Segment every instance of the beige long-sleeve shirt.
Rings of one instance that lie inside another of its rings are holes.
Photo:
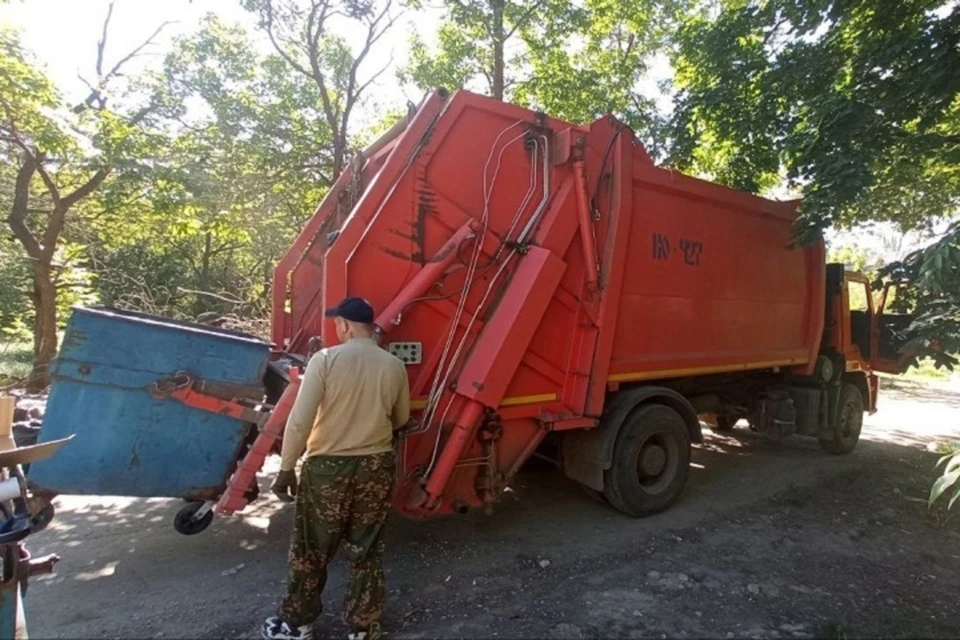
[[[292,470],[305,449],[308,457],[320,455],[353,456],[387,452],[392,450],[393,430],[406,425],[410,416],[410,393],[405,365],[397,358],[378,346],[373,339],[356,338],[336,346],[319,351],[310,360],[302,377],[300,388],[286,425],[282,445],[281,470]]]

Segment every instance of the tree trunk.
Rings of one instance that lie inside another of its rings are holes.
[[[34,263],[34,289],[33,296],[36,315],[34,331],[34,358],[33,369],[26,385],[29,392],[36,393],[43,391],[50,385],[50,366],[57,353],[57,290],[52,278],[50,264],[39,261]]]
[[[30,150],[21,142],[24,153],[15,184],[13,201],[7,221],[13,234],[20,242],[33,266],[34,291],[32,297],[36,316],[34,330],[34,358],[33,369],[27,383],[28,392],[40,392],[50,385],[50,366],[57,353],[57,288],[52,273],[53,259],[68,213],[72,207],[95,191],[103,182],[112,170],[107,167],[98,169],[86,182],[69,194],[63,196],[55,182],[46,172],[42,163],[43,154]],[[39,240],[26,223],[31,195],[31,182],[36,172],[40,175],[54,205]]]
[[[492,96],[500,101],[504,99],[504,47],[505,43],[504,28],[504,0],[491,0],[493,19],[492,29],[493,49],[492,90]]]
[[[212,249],[212,234],[208,231],[205,235],[203,255],[201,257],[201,268],[198,277],[197,289],[202,292],[210,292],[210,277]],[[208,301],[202,294],[196,294],[193,311],[195,318],[208,311],[209,307]]]
[[[332,170],[333,182],[336,182],[343,170],[345,162],[347,141],[346,138],[335,134],[333,156]]]

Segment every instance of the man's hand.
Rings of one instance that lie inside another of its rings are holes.
[[[281,500],[285,502],[293,502],[297,491],[297,478],[295,470],[291,470],[285,471],[281,470],[278,473],[271,487],[274,494]]]
[[[392,439],[394,446],[401,440],[406,437],[407,433],[418,426],[419,422],[415,419],[411,418],[408,422],[393,431],[393,435]]]

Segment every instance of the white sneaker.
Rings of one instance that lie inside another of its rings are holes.
[[[294,627],[279,618],[274,616],[266,619],[261,628],[261,637],[265,640],[310,640],[312,637],[312,625],[303,625],[298,627]]]
[[[367,630],[353,632],[348,635],[348,640],[380,640],[383,634],[379,622],[373,622]]]

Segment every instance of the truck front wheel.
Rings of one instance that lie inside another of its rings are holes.
[[[612,506],[634,517],[647,516],[664,510],[676,500],[684,487],[689,472],[690,454],[690,436],[687,424],[678,412],[664,405],[651,404],[639,407],[622,426],[615,443],[611,468],[605,472],[603,495]]]
[[[836,428],[831,438],[819,438],[819,442],[822,449],[830,454],[839,455],[850,453],[856,446],[861,432],[864,412],[864,402],[860,391],[855,385],[847,383],[841,387],[836,424]]]

